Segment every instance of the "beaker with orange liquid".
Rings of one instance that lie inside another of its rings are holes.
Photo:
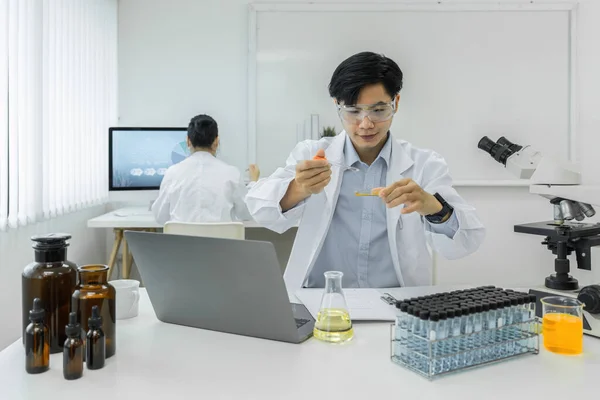
[[[576,355],[582,353],[583,349],[583,311],[584,303],[574,298],[557,296],[546,297],[541,299],[543,310],[543,318],[542,323],[544,347],[551,352],[567,355]]]

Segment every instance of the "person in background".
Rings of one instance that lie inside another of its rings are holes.
[[[191,119],[188,128],[187,144],[192,154],[180,163],[171,166],[166,172],[162,181],[158,197],[152,206],[152,211],[157,222],[162,225],[169,221],[188,222],[226,222],[252,219],[243,200],[248,190],[239,171],[236,167],[229,165],[215,157],[219,144],[218,126],[215,120],[207,115],[198,115]],[[252,163],[249,167],[250,182],[247,187],[251,186],[259,179],[260,171],[256,165]]]
[[[343,272],[343,287],[374,287],[423,286],[432,284],[432,263],[430,248],[449,259],[458,259],[476,251],[484,239],[485,230],[474,209],[454,190],[448,166],[443,158],[432,150],[418,148],[407,142],[391,136],[390,129],[394,115],[398,110],[404,74],[394,61],[384,56],[370,52],[363,52],[352,56],[341,63],[333,73],[329,86],[329,93],[333,100],[344,129],[338,136],[300,142],[291,152],[284,167],[279,168],[270,176],[261,180],[247,193],[246,202],[250,212],[258,223],[277,232],[283,232],[300,223],[284,277],[289,292],[304,287],[323,287],[325,283],[324,272],[334,269]],[[348,170],[347,165],[359,170]]]

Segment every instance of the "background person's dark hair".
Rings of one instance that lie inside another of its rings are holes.
[[[341,104],[351,105],[356,104],[361,89],[367,86],[381,83],[392,98],[399,93],[402,87],[403,73],[397,64],[389,58],[382,55],[371,52],[361,52],[350,57],[345,60],[337,67],[332,76],[329,86],[329,93],[331,97],[336,99]]]
[[[188,137],[193,147],[198,148],[210,148],[214,142],[218,135],[218,127],[216,121],[210,116],[202,114],[203,115],[198,115],[192,118],[188,126]]]

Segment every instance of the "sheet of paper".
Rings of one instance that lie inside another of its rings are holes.
[[[343,289],[351,320],[384,321],[394,321],[396,312],[394,307],[381,300],[382,294],[375,289]],[[323,289],[302,289],[295,292],[296,297],[305,305],[314,318],[316,318],[319,310],[323,293]]]

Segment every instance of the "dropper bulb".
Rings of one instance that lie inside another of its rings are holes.
[[[39,322],[43,320],[45,313],[44,308],[43,310],[41,299],[39,298],[34,298],[33,303],[33,307],[29,312],[29,317],[30,321],[35,322]]]
[[[75,337],[81,334],[81,328],[77,321],[77,316],[76,312],[70,312],[69,317],[69,322],[67,326],[66,324],[66,333],[68,337]]]
[[[90,318],[88,320],[88,327],[99,328],[101,327],[102,323],[102,318],[100,315],[98,306],[93,306]]]

